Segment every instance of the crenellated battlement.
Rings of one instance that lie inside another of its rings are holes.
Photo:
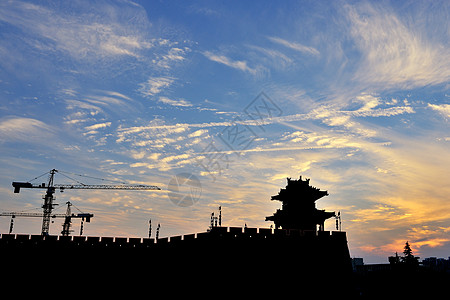
[[[346,241],[346,233],[335,231],[315,231],[288,229],[280,229],[241,227],[213,227],[211,231],[160,238],[157,240],[153,238],[119,237],[78,236],[35,235],[17,234],[2,234],[0,237],[0,247],[17,246],[27,246],[54,245],[72,247],[78,246],[99,248],[148,248],[165,244],[177,244],[184,241],[189,242],[197,240],[234,240],[232,239],[244,240],[318,240],[316,241],[337,240]]]

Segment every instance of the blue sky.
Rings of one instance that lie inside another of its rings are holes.
[[[71,191],[57,195],[57,202],[62,204],[69,200],[82,210],[95,213],[93,221],[84,228],[87,235],[146,236],[148,219],[161,224],[161,236],[168,236],[203,231],[208,227],[210,213],[222,205],[225,226],[269,227],[264,217],[271,215],[281,204],[269,201],[286,183],[286,177],[307,176],[313,185],[328,191],[330,195],[316,202],[319,208],[341,212],[352,256],[362,256],[369,262],[384,262],[386,256],[402,249],[406,239],[419,256],[448,256],[450,247],[450,183],[449,127],[450,113],[449,86],[450,71],[449,6],[446,1],[321,1],[228,1],[136,1],[3,1],[0,5],[0,191],[0,208],[4,211],[32,210],[40,207],[42,190],[29,190],[13,195],[11,182],[29,180],[53,168],[69,172],[131,183],[159,185],[164,191]],[[182,172],[198,177],[202,194],[190,207],[180,207],[170,201],[167,191],[169,181]],[[16,219],[15,233],[40,233],[40,220]],[[0,232],[8,232],[9,218],[1,218]],[[58,219],[49,232],[56,235],[61,229]],[[334,221],[327,221],[326,230],[333,230]],[[67,183],[66,177],[56,177],[60,183]],[[98,184],[92,178],[83,183]]]

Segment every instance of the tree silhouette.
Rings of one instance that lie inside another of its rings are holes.
[[[410,257],[414,255],[412,255],[412,251],[411,249],[408,240],[405,245],[403,253],[404,253],[405,257]]]
[[[413,253],[409,243],[408,240],[405,245],[403,253],[404,255],[401,259],[402,263],[413,266],[418,265],[418,258],[415,257],[412,253]]]

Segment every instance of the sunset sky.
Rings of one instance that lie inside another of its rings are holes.
[[[114,183],[81,177],[76,174],[135,184],[158,185],[162,191],[136,191],[72,190],[56,194],[60,214],[64,212],[64,202],[70,201],[81,210],[95,215],[91,223],[85,225],[85,235],[147,237],[149,218],[154,225],[161,223],[161,237],[205,231],[209,225],[210,214],[222,205],[223,226],[269,227],[272,223],[263,221],[281,205],[269,198],[286,185],[286,177],[311,179],[312,185],[328,191],[330,195],[317,201],[317,208],[341,212],[343,230],[347,231],[351,257],[364,257],[366,262],[387,262],[387,256],[401,251],[408,240],[416,256],[450,257],[450,6],[448,1],[76,1],[1,1],[0,8],[0,211],[41,212],[43,190],[22,190],[20,194],[13,194],[12,181],[28,181],[54,168],[86,184]],[[199,181],[193,201],[182,206],[169,196],[178,174],[190,174]],[[15,218],[14,233],[40,234],[42,220],[38,218]],[[0,217],[0,233],[8,233],[10,218]],[[51,223],[50,234],[60,234],[63,219]],[[72,183],[68,178],[57,174],[56,183]],[[325,223],[325,230],[334,230],[334,219]],[[43,176],[33,183],[45,182],[48,176]],[[74,224],[75,234],[80,230],[77,220]]]

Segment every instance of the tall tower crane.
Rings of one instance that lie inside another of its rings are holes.
[[[97,189],[120,190],[160,190],[160,188],[156,186],[144,185],[128,185],[124,184],[116,185],[88,185],[77,181],[77,184],[54,184],[54,175],[60,171],[53,169],[48,172],[49,174],[49,179],[47,184],[43,183],[38,185],[35,185],[29,182],[13,182],[12,185],[14,188],[14,193],[19,193],[21,188],[29,188],[46,189],[46,193],[44,196],[44,204],[42,205],[43,211],[43,218],[41,234],[44,235],[48,235],[50,222],[50,218],[52,217],[52,211],[54,207],[54,194],[56,189],[60,189],[61,193],[62,192],[67,189]]]
[[[61,231],[61,235],[65,236],[69,235],[71,231],[70,229],[72,221],[72,218],[82,218],[82,225],[85,220],[90,223],[90,219],[95,215],[88,213],[79,213],[77,214],[71,213],[71,207],[73,204],[69,201],[66,202],[67,208],[65,214],[59,214],[51,213],[51,218],[65,218],[63,225],[63,230]],[[18,212],[1,212],[0,216],[11,216],[11,221],[9,233],[12,233],[14,218],[19,217],[44,217],[43,213]],[[81,236],[83,232],[83,226],[81,226],[80,231]]]

